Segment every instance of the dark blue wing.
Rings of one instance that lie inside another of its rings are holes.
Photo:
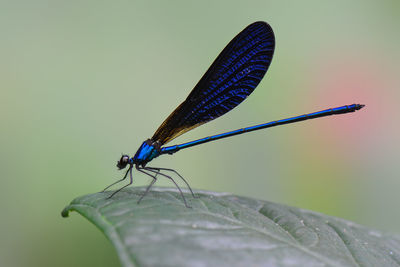
[[[173,113],[165,120],[155,133],[151,140],[164,144],[187,131],[216,118],[231,110],[242,102],[246,97],[252,93],[265,74],[271,62],[274,53],[275,39],[272,29],[266,22],[255,22],[247,27],[241,32],[226,46],[191,92],[185,101],[175,109]]]

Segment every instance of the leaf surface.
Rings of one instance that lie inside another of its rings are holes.
[[[138,206],[137,201],[144,191],[143,187],[125,189],[111,199],[107,199],[110,192],[92,194],[76,198],[62,212],[62,216],[67,217],[70,211],[76,211],[92,222],[105,234],[115,247],[123,266],[400,266],[400,236],[373,230],[349,221],[301,209],[245,197],[241,197],[229,194],[203,191],[196,191],[199,198],[194,198],[186,192],[185,196],[192,208],[186,208],[178,192],[170,188],[153,188]]]

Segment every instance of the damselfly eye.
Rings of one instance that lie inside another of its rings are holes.
[[[127,155],[122,155],[122,156],[118,162],[117,163],[117,167],[120,169],[124,169],[127,165],[129,162],[129,156]]]

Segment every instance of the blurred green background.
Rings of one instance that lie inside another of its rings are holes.
[[[122,152],[133,154],[144,139],[151,136],[162,121],[187,95],[225,45],[248,24],[261,19],[270,23],[276,34],[276,50],[272,64],[266,76],[257,89],[242,105],[221,118],[181,136],[170,144],[175,144],[234,129],[345,104],[362,103],[368,105],[361,112],[322,119],[246,134],[155,159],[152,165],[177,169],[187,178],[193,188],[229,192],[304,208],[343,218],[378,229],[399,233],[400,172],[399,73],[400,52],[399,47],[400,1],[140,1],[26,1],[2,1],[0,11],[0,41],[1,205],[0,266],[118,266],[118,259],[111,245],[97,229],[75,213],[68,219],[61,219],[60,212],[74,197],[99,191],[122,175],[114,166]],[[146,185],[150,179],[135,172],[135,185]],[[167,181],[159,180],[158,185],[174,186]]]

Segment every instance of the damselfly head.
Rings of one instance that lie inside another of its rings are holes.
[[[125,168],[128,164],[129,163],[129,159],[130,159],[128,155],[122,155],[120,159],[117,163],[117,166],[120,170]]]

